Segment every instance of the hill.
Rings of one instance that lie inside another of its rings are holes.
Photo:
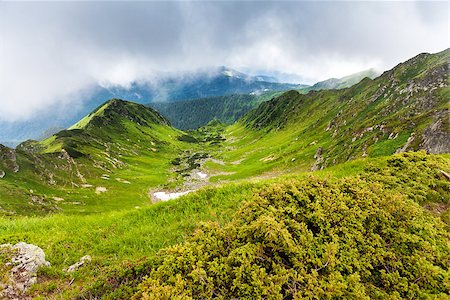
[[[226,96],[203,98],[183,101],[171,102],[154,102],[147,105],[161,112],[171,123],[175,127],[179,129],[186,130],[196,129],[205,125],[212,120],[216,119],[226,124],[232,124],[248,112],[257,107],[260,103],[268,100],[277,95],[279,95],[283,92],[265,92],[259,95],[239,94]]]
[[[313,85],[313,86],[305,88],[306,91],[313,90],[334,89],[338,89],[347,88],[352,86],[367,77],[368,78],[373,79],[380,75],[380,73],[373,69],[370,69],[356,73],[340,78],[331,78],[324,81],[318,82]]]
[[[166,183],[167,176],[173,176],[170,171],[170,161],[176,158],[182,150],[184,143],[175,139],[182,133],[169,126],[168,121],[157,112],[142,105],[117,99],[113,99],[105,103],[67,130],[61,131],[43,141],[28,141],[21,144],[15,149],[1,147],[0,169],[3,177],[0,181],[0,203],[1,211],[6,214],[44,214],[49,212],[84,213],[114,209],[122,209],[144,204],[148,201],[148,187]],[[113,197],[115,201],[104,201]],[[134,186],[131,191],[129,185]]]
[[[172,102],[168,101],[160,102],[154,102],[147,104],[159,111],[168,118],[175,127],[184,130],[195,129],[205,125],[213,119],[217,119],[226,124],[232,124],[248,112],[255,108],[261,103],[271,99],[282,94],[282,91],[267,91],[265,89],[254,91],[249,94],[240,94],[216,97],[210,97]],[[350,87],[359,82],[365,77],[374,78],[380,74],[374,70],[370,69],[365,71],[357,73],[338,79],[334,78],[319,82],[309,87],[295,87],[301,93],[306,93],[312,90],[335,89],[340,89]],[[225,74],[232,75],[245,79],[249,77],[244,74],[225,70]],[[268,81],[265,76],[256,76],[250,80],[262,81],[263,80]]]
[[[403,151],[425,150],[431,153],[448,153],[450,149],[450,134],[448,125],[450,89],[448,79],[448,64],[450,49],[436,54],[421,54],[385,72],[379,77],[373,80],[368,78],[347,89],[335,90],[312,91],[307,94],[290,91],[262,104],[256,109],[250,112],[235,124],[227,128],[225,135],[229,142],[227,151],[219,154],[226,166],[216,166],[220,171],[234,173],[227,178],[237,178],[269,172],[284,172],[288,170],[302,170],[319,169],[360,157],[373,157],[387,155]]]

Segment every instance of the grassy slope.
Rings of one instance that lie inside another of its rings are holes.
[[[151,258],[161,249],[181,242],[193,232],[199,222],[210,220],[225,224],[244,201],[251,199],[253,194],[264,187],[292,180],[308,181],[309,176],[306,172],[293,175],[287,175],[274,179],[254,180],[228,184],[219,188],[207,188],[173,201],[131,210],[90,215],[69,216],[61,214],[47,217],[25,217],[15,218],[13,222],[6,218],[0,218],[0,243],[24,241],[38,245],[43,248],[52,267],[43,271],[41,278],[42,282],[36,289],[35,294],[63,294],[67,297],[80,293],[80,289],[89,287],[93,277],[101,281],[103,275],[116,269],[115,264],[119,265],[118,269],[129,268],[137,264],[144,257]],[[392,190],[401,189],[406,194],[417,195],[416,201],[426,205],[430,200],[436,201],[435,195],[449,195],[439,190],[450,188],[444,179],[436,170],[440,168],[448,172],[448,158],[420,154],[416,156],[406,156],[406,163],[398,165],[395,159],[386,158],[358,160],[313,173],[314,178],[325,178],[332,181],[338,178],[360,175],[378,182],[392,185]],[[93,263],[73,275],[66,275],[60,271],[88,253],[93,257]],[[395,181],[399,172],[409,178],[409,182]],[[437,200],[448,205],[448,197]],[[427,192],[424,194],[416,194],[419,189]],[[124,261],[129,261],[128,267],[123,266]],[[69,287],[69,282],[74,278],[74,283]],[[56,282],[57,288],[51,291]]]
[[[224,136],[228,139],[227,148],[216,154],[225,161],[225,166],[210,164],[210,167],[231,174],[223,175],[220,180],[234,179],[295,170],[309,170],[315,162],[314,156],[319,147],[323,148],[322,161],[318,163],[318,168],[325,167],[360,157],[389,155],[404,146],[411,134],[415,132],[415,138],[408,150],[419,150],[423,132],[437,117],[441,116],[443,124],[448,121],[441,114],[448,115],[450,88],[448,81],[448,61],[450,54],[448,50],[434,55],[421,55],[396,67],[374,80],[366,79],[349,89],[313,92],[304,95],[291,91],[264,103],[246,115],[242,120],[227,128]],[[444,125],[443,131],[449,134],[448,125]],[[407,91],[412,85],[414,91]]]
[[[182,133],[163,123],[150,122],[147,126],[136,126],[136,120],[128,119],[125,115],[118,124],[104,124],[94,126],[89,122],[82,121],[72,130],[64,131],[48,139],[38,143],[32,143],[26,147],[36,149],[30,152],[17,151],[17,158],[20,169],[19,173],[8,172],[0,182],[1,206],[5,214],[14,213],[29,215],[56,212],[79,214],[87,214],[105,211],[128,209],[149,204],[148,190],[167,183],[170,178],[175,179],[170,171],[171,161],[187,148],[191,149],[193,145],[181,142],[175,138]],[[94,115],[101,116],[105,110],[104,105],[89,117],[92,121]],[[63,149],[69,153],[75,153],[78,157],[74,159],[61,155]],[[98,187],[106,188],[106,192],[95,192]],[[42,204],[29,200],[35,196]],[[133,104],[127,103],[135,108],[145,108]],[[150,121],[153,116],[142,115]],[[83,177],[78,176],[78,171]]]

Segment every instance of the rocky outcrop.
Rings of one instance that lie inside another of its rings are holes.
[[[439,115],[435,118],[431,125],[427,127],[424,131],[422,135],[422,142],[420,145],[420,149],[423,149],[430,153],[437,154],[450,153],[450,112],[446,110],[446,112]]]
[[[407,141],[402,148],[398,149],[397,149],[396,153],[406,152],[414,141],[415,139],[415,133],[412,133],[408,139]]]
[[[12,149],[7,147],[0,144],[0,164],[2,161],[6,168],[7,168],[16,174],[19,170],[19,166],[17,163],[16,155],[15,150]]]
[[[314,156],[314,157],[316,160],[316,161],[311,168],[311,171],[316,171],[322,169],[323,169],[323,164],[324,160],[322,156],[323,148],[321,147],[319,147],[316,152]]]
[[[45,258],[45,253],[40,247],[22,242],[12,245],[8,244],[0,245],[0,251],[5,254],[10,255],[11,259],[6,265],[11,267],[9,275],[6,279],[0,278],[5,282],[0,282],[0,299],[22,299],[26,298],[24,294],[31,286],[37,282],[37,272],[40,267],[46,266],[50,266],[50,264]]]

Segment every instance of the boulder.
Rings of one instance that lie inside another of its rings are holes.
[[[9,244],[0,245],[0,251],[12,254],[11,255],[11,261],[7,264],[12,267],[9,275],[6,280],[2,278],[5,282],[0,282],[0,298],[13,299],[21,299],[28,288],[37,282],[37,272],[40,267],[46,266],[50,266],[50,264],[45,258],[45,253],[40,247],[22,242],[20,242],[13,246]]]

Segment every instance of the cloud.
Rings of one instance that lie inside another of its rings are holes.
[[[386,69],[421,52],[434,52],[442,50],[450,45],[448,2],[208,2],[159,2],[0,2],[0,121],[14,121],[31,119],[56,107],[59,113],[64,114],[67,108],[81,107],[91,88],[99,84],[105,86],[117,84],[127,87],[132,81],[141,80],[156,82],[159,74],[223,65],[246,70],[280,71],[299,75],[310,83],[330,77],[338,77],[372,67]]]

